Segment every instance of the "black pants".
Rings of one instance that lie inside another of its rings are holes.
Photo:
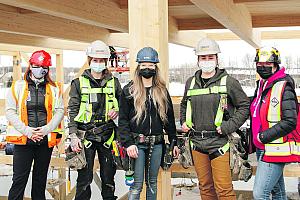
[[[78,171],[78,175],[76,189],[76,193],[75,200],[89,200],[91,197],[91,189],[90,185],[93,180],[93,172],[94,160],[96,152],[97,151],[99,161],[100,165],[100,175],[102,183],[102,189],[101,193],[103,200],[114,200],[118,198],[114,195],[115,189],[115,185],[114,178],[116,171],[116,166],[113,160],[111,150],[104,147],[102,143],[93,142],[92,146],[89,149],[85,148],[85,152],[87,163],[86,167]]]
[[[13,164],[13,179],[12,177],[13,182],[9,192],[8,200],[23,200],[24,193],[25,189],[28,179],[33,161],[34,161],[32,176],[32,183],[31,196],[32,200],[45,200],[45,190],[46,186],[48,169],[51,158],[53,148],[48,148],[47,141],[39,145],[15,145],[14,149]]]

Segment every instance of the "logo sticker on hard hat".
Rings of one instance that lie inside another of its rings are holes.
[[[43,55],[42,57],[41,55],[38,59],[39,61],[43,61],[44,59]]]
[[[200,46],[201,50],[208,50],[209,48],[209,46],[207,44],[206,46],[201,46],[201,48]]]

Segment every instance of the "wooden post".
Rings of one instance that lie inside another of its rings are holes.
[[[137,52],[142,48],[148,46],[155,48],[158,52],[160,61],[159,66],[163,79],[168,82],[168,21],[168,0],[153,0],[149,1],[145,0],[128,0],[129,29],[129,36],[130,58],[130,72],[132,77],[137,64],[135,61]]]
[[[63,54],[56,54],[56,81],[60,84],[62,84],[62,90],[63,88],[64,81],[63,64]],[[60,200],[65,200],[66,198],[66,182],[63,183],[59,185],[59,192]],[[64,133],[61,142],[58,147],[58,154],[59,158],[61,156],[59,155],[64,153],[65,145],[65,140],[66,136]],[[61,179],[66,180],[66,169],[65,167],[58,169],[58,178]],[[64,126],[63,121],[62,122],[62,126]],[[64,96],[63,97],[64,99]]]
[[[63,64],[63,54],[56,54],[56,81],[61,83],[62,84],[64,83],[64,79]]]
[[[20,52],[16,52],[16,53],[13,57],[13,79],[14,81],[19,80],[23,79],[22,78],[22,74],[21,61],[21,56]]]
[[[161,187],[158,187],[158,193],[159,193],[158,197],[161,196],[161,200],[172,200],[173,198],[172,193],[171,176],[171,172],[169,171],[160,170],[160,173]]]

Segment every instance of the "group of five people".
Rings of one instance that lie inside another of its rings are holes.
[[[254,199],[286,199],[283,175],[283,169],[286,163],[294,160],[287,155],[284,162],[280,161],[280,156],[273,152],[270,143],[288,135],[296,128],[298,108],[297,98],[293,79],[285,73],[284,68],[280,66],[280,54],[275,48],[262,48],[258,50],[255,58],[257,72],[260,76],[254,96],[251,100],[247,97],[238,81],[219,68],[218,55],[220,51],[218,44],[213,40],[205,38],[199,41],[195,50],[199,69],[186,83],[184,94],[180,106],[180,119],[182,131],[188,133],[192,150],[192,156],[199,183],[201,200],[236,199],[231,177],[228,136],[240,128],[250,115],[253,139],[256,149],[258,164],[253,192]],[[111,145],[117,134],[129,157],[134,159],[134,184],[130,187],[128,199],[133,200],[139,199],[145,181],[147,187],[146,192],[147,200],[155,200],[157,196],[157,179],[165,142],[164,131],[168,136],[168,140],[176,143],[172,155],[177,158],[180,153],[177,143],[176,128],[172,101],[160,71],[164,66],[158,66],[159,60],[158,52],[150,47],[141,48],[136,57],[137,66],[134,70],[132,80],[122,89],[118,79],[111,74],[107,67],[110,56],[109,47],[101,41],[94,41],[86,50],[89,67],[80,77],[72,80],[69,96],[68,112],[70,121],[68,125],[72,151],[79,152],[84,149],[87,165],[78,171],[75,200],[87,200],[91,198],[91,184],[93,180],[94,159],[97,151],[102,185],[101,195],[104,200],[116,200],[114,177],[117,169],[111,151]],[[64,115],[64,109],[62,97],[62,87],[50,78],[49,71],[51,64],[51,57],[46,51],[37,51],[32,54],[23,80],[14,82],[7,95],[6,106],[6,115],[10,125],[7,131],[7,142],[15,143],[13,169],[13,181],[9,194],[8,200],[22,200],[33,160],[32,186],[31,199],[40,200],[45,199],[46,178],[53,148],[57,145],[62,135],[61,121]],[[274,121],[270,122],[268,115],[276,105],[280,105]],[[88,148],[82,143],[86,139],[90,144]],[[281,91],[276,97],[275,90]],[[115,122],[118,117],[118,128]],[[274,103],[273,97],[279,101]],[[285,144],[288,140],[284,140],[281,144]]]

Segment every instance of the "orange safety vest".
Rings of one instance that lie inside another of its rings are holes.
[[[28,96],[29,91],[28,90],[28,81],[20,80],[13,83],[11,88],[13,96],[16,102],[17,108],[17,112],[21,121],[27,126],[28,126],[27,102]],[[61,85],[57,83],[56,84],[57,87],[52,86],[51,84],[47,83],[46,86],[45,102],[45,106],[47,113],[47,123],[49,123],[55,113],[55,109],[59,103],[59,99],[61,99],[62,92]],[[27,142],[27,137],[15,129],[13,126],[9,125],[7,129],[6,141],[10,143],[21,145],[25,145]],[[62,123],[60,123],[58,127],[52,132],[48,134],[48,147],[50,148],[56,146],[60,142],[62,134]]]
[[[275,140],[265,145],[265,152],[263,157],[263,161],[268,162],[282,162],[287,163],[296,162],[300,162],[300,137],[299,133],[300,127],[300,110],[298,110],[297,126],[295,130],[285,136]],[[260,113],[262,125],[262,131],[270,128],[276,124],[281,120],[281,107],[282,97],[286,83],[286,81],[279,81],[273,85],[272,89],[267,93],[265,101],[261,106]],[[298,109],[300,108],[298,104]]]

